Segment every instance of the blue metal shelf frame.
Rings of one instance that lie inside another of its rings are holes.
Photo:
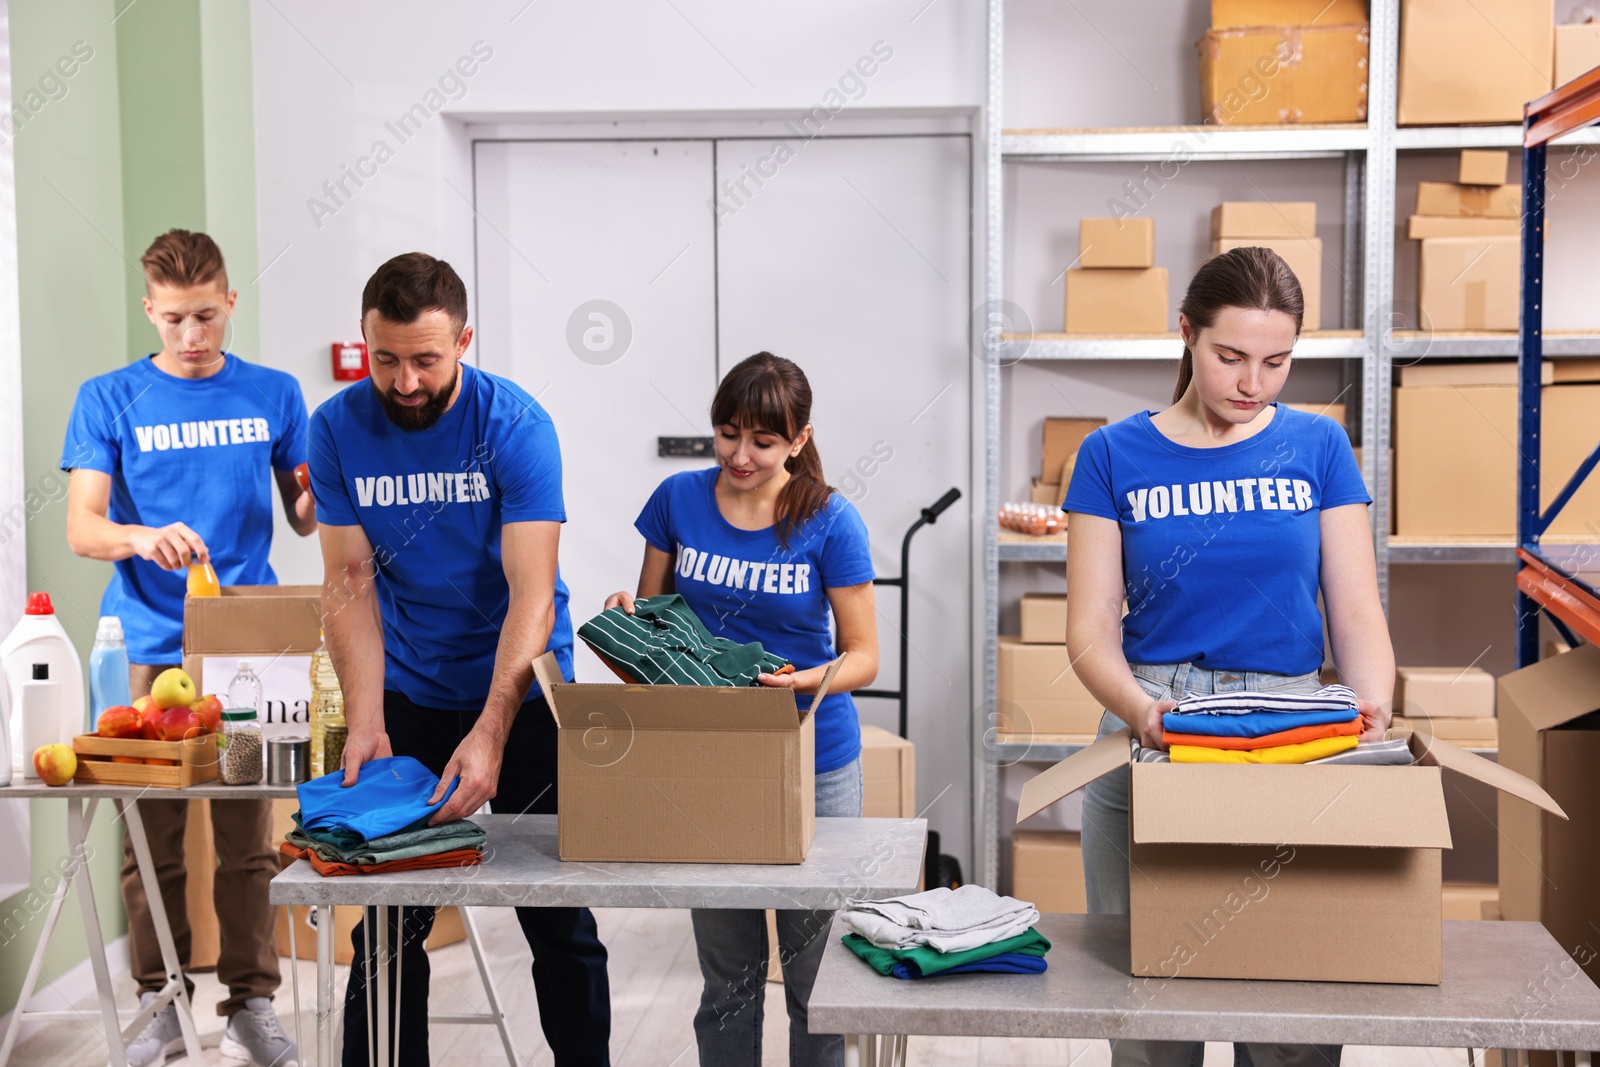
[[[1541,510],[1541,381],[1546,159],[1548,143],[1555,138],[1600,122],[1600,70],[1600,66],[1525,106],[1523,141],[1523,209],[1521,227],[1521,289],[1519,375],[1518,543],[1527,554],[1539,558],[1539,540],[1600,461],[1599,443],[1547,508]],[[1532,596],[1524,587],[1537,588],[1536,583],[1519,581],[1516,596],[1517,658],[1518,667],[1537,662],[1540,608],[1549,608],[1553,622],[1570,641],[1574,636],[1563,618],[1559,599]],[[1519,554],[1518,576],[1531,564]]]

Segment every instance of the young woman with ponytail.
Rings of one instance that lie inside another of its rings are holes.
[[[647,543],[636,594],[616,592],[604,604],[632,612],[634,599],[676,592],[714,634],[743,643],[754,641],[795,664],[794,674],[759,676],[759,683],[814,695],[829,661],[848,653],[821,704],[815,710],[816,816],[860,816],[862,804],[859,724],[850,691],[872,684],[879,664],[869,537],[856,508],[826,485],[810,422],[812,395],[806,377],[795,363],[763,351],[740,362],[722,380],[711,405],[717,466],[670,476],[654,491],[635,524]],[[694,1022],[701,1065],[757,1067],[761,1061],[763,1002],[769,949],[764,914],[758,910],[694,910],[693,922],[705,988]],[[790,1025],[790,1063],[797,1066],[843,1065],[843,1038],[809,1033],[806,1023],[809,996],[832,915],[826,912],[778,911],[777,929]],[[837,650],[830,633],[830,611],[838,633]]]
[[[1331,419],[1278,406],[1302,323],[1303,295],[1294,274],[1274,251],[1248,246],[1220,254],[1199,268],[1178,310],[1184,350],[1172,407],[1142,413],[1092,433],[1080,449],[1064,507],[1069,514],[1067,645],[1077,675],[1105,708],[1100,735],[1128,728],[1142,747],[1164,749],[1162,718],[1186,694],[1256,691],[1311,692],[1320,687],[1325,618],[1335,666],[1358,697],[1363,741],[1382,739],[1390,720],[1395,661],[1378,591],[1366,492],[1345,431]],[[1083,807],[1083,855],[1090,913],[1125,914],[1129,911],[1129,773],[1125,767],[1089,785]],[[1200,1043],[1113,1041],[1114,1066],[1200,1067],[1205,1049]],[[1236,1064],[1338,1067],[1338,1046],[1236,1045]]]

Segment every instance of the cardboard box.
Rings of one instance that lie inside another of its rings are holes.
[[[1031,592],[1023,594],[1020,604],[1020,641],[1030,644],[1064,644],[1066,639],[1067,595],[1063,593],[1041,593]]]
[[[1495,749],[1498,745],[1498,720],[1491,718],[1443,718],[1409,717],[1396,714],[1392,721],[1394,728],[1411,730],[1444,740],[1463,748],[1472,749]]]
[[[1500,677],[1498,685],[1501,765],[1539,783],[1565,810],[1571,821],[1563,820],[1519,798],[1502,796],[1499,802],[1499,830],[1504,844],[1499,851],[1500,911],[1506,920],[1541,921],[1566,951],[1573,953],[1591,980],[1600,978],[1600,956],[1593,950],[1600,925],[1600,851],[1595,848],[1596,827],[1600,825],[1600,784],[1595,773],[1600,759],[1600,649],[1588,644]]]
[[[1057,483],[1067,461],[1080,447],[1084,439],[1095,430],[1107,424],[1104,418],[1047,417],[1043,422],[1040,481],[1044,483]]]
[[[1553,54],[1553,0],[1407,0],[1401,7],[1398,118],[1400,126],[1484,123],[1521,123],[1525,103],[1550,91]]]
[[[1086,268],[1150,268],[1154,266],[1154,220],[1150,218],[1128,217],[1124,218],[1084,218],[1080,220],[1078,266]]]
[[[998,640],[998,728],[1002,733],[1024,737],[1040,735],[1095,735],[1105,709],[1079,681],[1072,669],[1065,644],[1025,644],[1019,636],[999,635]]]
[[[1421,718],[1473,719],[1494,717],[1495,682],[1493,677],[1480,667],[1397,667],[1393,706],[1395,714]]]
[[[1519,380],[1519,366],[1516,361],[1498,360],[1481,360],[1467,363],[1428,363],[1416,364],[1402,368],[1400,374],[1400,386],[1406,388],[1429,387],[1506,386],[1516,387]],[[1548,385],[1555,381],[1553,362],[1546,359],[1541,366],[1541,384]]]
[[[1316,204],[1312,202],[1235,201],[1222,203],[1213,208],[1211,215],[1210,235],[1212,239],[1236,237],[1259,238],[1312,238],[1316,236]]]
[[[1465,185],[1498,186],[1506,184],[1509,162],[1509,152],[1502,150],[1464,149],[1460,154],[1458,183]]]
[[[1592,19],[1580,24],[1557,25],[1554,29],[1555,40],[1554,55],[1554,85],[1559,86],[1566,84],[1600,64],[1600,22]]]
[[[1257,246],[1269,248],[1280,256],[1294,273],[1301,286],[1305,303],[1302,327],[1303,331],[1321,330],[1321,301],[1323,254],[1322,241],[1317,238],[1221,237],[1212,242],[1211,251],[1213,255],[1239,247]]]
[[[1521,185],[1484,186],[1424,181],[1418,183],[1416,214],[1426,216],[1447,216],[1519,219],[1521,214]]]
[[[1420,241],[1419,302],[1423,326],[1434,331],[1513,331],[1520,326],[1520,240],[1516,237],[1441,237]]]
[[[1012,831],[1011,897],[1032,903],[1041,913],[1087,913],[1086,888],[1082,857],[1081,834],[1073,832],[1017,829]]]
[[[1260,26],[1209,29],[1197,42],[1201,90],[1202,121],[1212,124],[1278,124],[1363,122],[1367,116],[1369,30],[1364,21],[1355,25]]]
[[[1442,917],[1446,920],[1464,920],[1477,921],[1483,919],[1486,909],[1498,912],[1498,887],[1494,885],[1455,883],[1445,883],[1442,888]]]
[[[1165,268],[1139,269],[1071,269],[1066,272],[1065,332],[1084,334],[1158,333],[1166,332],[1168,323],[1168,274]]]
[[[1330,25],[1360,24],[1368,21],[1367,0],[1241,0],[1211,0],[1211,29],[1222,29],[1236,27]]]
[[[1041,504],[1056,504],[1063,498],[1063,487],[1059,484],[1052,482],[1047,482],[1036,477],[1032,480],[1030,492],[1030,502]]]
[[[1521,218],[1501,218],[1413,215],[1408,219],[1408,238],[1414,240],[1437,237],[1470,237],[1507,236],[1520,238]]]
[[[559,857],[564,861],[624,861],[732,863],[802,863],[815,831],[815,717],[798,708],[792,690],[772,688],[564,683],[552,652],[534,661],[534,670],[558,725]],[[827,670],[814,701],[823,700],[843,656]]]
[[[917,813],[915,795],[915,747],[911,742],[877,726],[863,725],[861,729],[861,757],[864,788],[862,816],[872,818],[915,818]]]
[[[1031,779],[1022,789],[1019,822],[1098,778],[1126,766],[1131,775],[1129,863],[1142,874],[1130,883],[1131,973],[1140,976],[1438,984],[1442,974],[1442,850],[1452,847],[1441,776],[1446,767],[1559,815],[1562,809],[1537,784],[1450,744],[1397,730],[1390,736],[1407,738],[1416,764],[1408,766],[1320,766],[1204,765],[1130,762],[1127,729],[1110,734]],[[1307,931],[1325,929],[1329,916],[1344,914],[1353,900],[1379,903],[1358,937],[1307,938]]]
[[[1331,402],[1327,403],[1285,403],[1280,400],[1280,406],[1308,413],[1327,416],[1342,426],[1346,426],[1347,411],[1346,406],[1342,403]]]
[[[1551,379],[1544,384],[1571,384],[1600,382],[1600,359],[1592,358],[1569,358],[1556,361],[1547,361],[1546,365],[1551,367]]]
[[[224,586],[219,597],[186,597],[183,643],[183,666],[201,693],[214,693],[224,698],[240,659],[249,659],[262,682],[265,712],[262,724],[264,737],[305,732],[309,725],[310,697],[310,657],[321,645],[321,586]]]
[[[1470,388],[1398,388],[1394,393],[1397,458],[1396,476],[1397,532],[1403,536],[1473,537],[1493,541],[1514,541],[1517,473],[1517,389],[1511,386],[1481,386]],[[1595,445],[1595,412],[1600,410],[1600,385],[1548,385],[1542,390],[1541,507],[1548,506]],[[1600,525],[1600,485],[1592,481],[1582,485],[1547,532],[1556,535],[1584,535]]]

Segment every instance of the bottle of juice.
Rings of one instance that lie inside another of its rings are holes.
[[[197,597],[209,597],[220,596],[220,584],[214,568],[209,562],[202,563],[197,560],[190,563],[187,578],[187,595]]]
[[[311,776],[316,778],[340,768],[343,748],[348,734],[340,685],[328,652],[324,632],[321,646],[312,654],[310,674],[312,692],[310,714],[311,755]]]

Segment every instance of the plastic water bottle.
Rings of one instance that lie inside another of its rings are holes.
[[[129,661],[120,618],[115,616],[100,617],[89,662],[90,706],[89,733],[97,730],[99,717],[107,707],[131,705],[129,678]]]
[[[260,716],[264,710],[262,683],[253,670],[253,663],[249,660],[242,659],[237,662],[237,671],[229,685],[226,709],[253,709]]]

